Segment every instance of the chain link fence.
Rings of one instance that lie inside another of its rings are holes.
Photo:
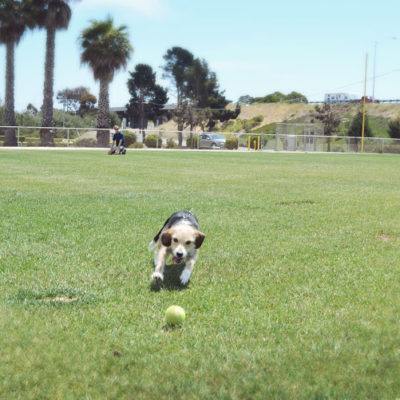
[[[324,136],[319,129],[314,129],[308,124],[297,124],[293,127],[283,129],[279,129],[277,123],[277,130],[275,134],[236,133],[175,131],[154,130],[123,129],[128,148],[157,148],[194,150],[199,149],[243,151],[331,152],[356,153],[361,152],[361,138],[357,137],[337,136]],[[55,127],[51,128],[18,126],[14,127],[0,126],[0,145],[3,145],[6,134],[12,131],[15,135],[18,147],[35,147],[46,146],[80,148],[93,148],[98,147],[97,136],[99,132],[108,132],[110,145],[112,141],[113,129],[80,128],[67,128]],[[363,149],[364,153],[395,153],[400,154],[400,139],[382,138],[369,138],[364,138]],[[50,137],[54,140],[50,143],[43,142]]]

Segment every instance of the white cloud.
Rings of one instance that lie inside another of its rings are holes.
[[[121,7],[129,9],[146,17],[158,19],[164,16],[166,12],[165,6],[163,4],[162,0],[102,0],[83,0],[80,4],[83,6],[90,6],[109,5],[113,10],[117,7]]]

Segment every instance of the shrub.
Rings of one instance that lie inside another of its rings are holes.
[[[158,135],[154,134],[152,135],[148,135],[144,140],[144,144],[149,148],[161,148],[162,142],[162,140]]]
[[[225,144],[225,148],[229,150],[234,150],[238,148],[238,137],[234,136],[227,138]]]
[[[388,132],[390,137],[393,138],[400,138],[400,119],[395,119],[397,120],[391,120],[389,123],[389,128]]]
[[[199,138],[197,135],[191,135],[193,136],[188,136],[186,139],[186,146],[189,148],[196,149],[198,148],[198,144]]]
[[[167,147],[169,149],[173,149],[178,148],[178,144],[174,141],[175,140],[171,138],[167,140],[166,148]]]
[[[137,140],[137,137],[135,133],[131,132],[127,131],[129,132],[124,132],[125,142],[126,147],[129,147],[135,144]]]
[[[144,147],[143,143],[139,142],[135,142],[132,146],[134,148],[142,148]]]
[[[97,140],[93,138],[83,138],[75,140],[74,144],[78,147],[97,147]]]

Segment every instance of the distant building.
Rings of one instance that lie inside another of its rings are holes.
[[[341,102],[345,103],[356,99],[356,96],[353,94],[341,92],[339,93],[329,93],[325,94],[325,102],[328,103],[341,103]]]

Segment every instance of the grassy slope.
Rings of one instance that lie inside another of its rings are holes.
[[[216,153],[212,152],[131,152],[125,157],[109,157],[97,152],[0,151],[0,204],[2,209],[0,255],[0,399],[194,398],[303,399],[394,399],[400,391],[398,372],[400,364],[399,316],[400,270],[398,259],[400,236],[398,217],[400,170],[399,156]],[[171,211],[193,208],[207,237],[189,287],[179,291],[176,268],[168,268],[166,288],[158,293],[149,290],[152,257],[145,248]],[[182,329],[164,329],[164,310],[173,303],[184,307],[188,316]],[[40,300],[54,295],[77,296],[79,301],[68,304],[51,304]]]
[[[241,112],[237,119],[242,121],[251,120],[258,115],[264,118],[261,124],[252,129],[253,132],[260,133],[275,133],[275,123],[279,122],[300,123],[309,123],[313,117],[315,105],[311,104],[298,104],[273,103],[267,104],[242,105]],[[366,108],[370,126],[374,137],[388,137],[388,124],[390,120],[400,117],[400,104],[367,104]],[[338,135],[346,135],[352,119],[361,107],[359,104],[343,104],[337,106],[342,123],[339,128]],[[243,127],[237,127],[241,124],[236,124],[231,121],[232,125],[225,130],[232,132],[242,131]],[[223,126],[218,130],[224,130]],[[228,107],[234,107],[234,104]]]

